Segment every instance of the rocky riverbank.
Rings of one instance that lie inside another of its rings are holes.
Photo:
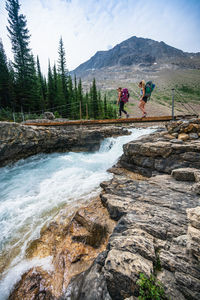
[[[19,299],[20,295],[32,295],[28,299],[39,299],[108,300],[137,299],[139,292],[137,281],[141,272],[150,277],[151,273],[163,284],[167,297],[171,299],[200,299],[200,212],[200,141],[199,137],[200,127],[199,120],[174,122],[164,131],[158,132],[129,143],[124,146],[124,153],[117,165],[110,169],[114,178],[101,184],[102,190],[100,197],[101,201],[97,199],[93,209],[89,207],[76,213],[71,221],[66,223],[63,229],[58,223],[46,229],[41,234],[41,238],[30,246],[26,253],[30,257],[43,253],[44,256],[54,253],[54,262],[57,262],[57,269],[61,271],[59,276],[56,275],[50,279],[41,269],[34,269],[25,274],[11,295],[9,299]],[[84,249],[85,246],[89,248],[78,253],[75,249]],[[48,236],[53,243],[53,247],[45,245],[51,245],[48,240]],[[55,228],[60,228],[59,234],[55,234]],[[182,133],[187,134],[188,138],[182,138]],[[57,280],[60,288],[56,290]],[[57,246],[62,239],[61,247]],[[109,223],[109,218],[115,223]],[[87,266],[81,269],[81,265]],[[72,256],[73,250],[76,255]]]
[[[88,127],[80,126],[57,126],[45,127],[29,126],[16,123],[0,122],[0,167],[1,167],[18,160],[24,158],[40,153],[62,152],[73,151],[94,151],[98,149],[102,140],[107,137],[130,134],[126,128],[119,126]]]

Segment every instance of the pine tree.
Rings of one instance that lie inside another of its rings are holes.
[[[90,90],[91,104],[91,116],[92,118],[97,119],[99,115],[98,99],[97,94],[96,81],[94,77],[92,86]]]
[[[79,109],[78,97],[78,93],[77,82],[76,76],[75,74],[74,81],[73,97],[73,102],[71,104],[71,110],[73,119],[78,119],[80,114]]]
[[[41,72],[40,64],[38,55],[37,58],[37,74],[39,85],[39,90],[41,101],[41,107],[43,111],[45,109],[46,97],[47,92],[46,89],[45,85],[45,81]]]
[[[74,101],[74,95],[73,84],[71,76],[69,74],[68,79],[68,85],[69,101],[69,116],[67,117],[72,118],[73,118],[72,104]]]
[[[7,58],[4,50],[2,42],[0,38],[0,108],[11,108],[12,104],[11,105],[12,100],[11,85],[11,78],[9,72],[7,61]]]
[[[40,92],[40,88],[38,78],[37,76],[36,65],[33,55],[30,56],[30,61],[29,72],[27,73],[29,78],[27,85],[28,87],[29,85],[29,94],[27,92],[27,95],[29,95],[29,107],[28,106],[29,111],[32,109],[38,111],[42,109],[42,102]]]
[[[29,32],[27,28],[27,24],[26,17],[19,13],[20,5],[18,0],[6,0],[6,8],[8,12],[8,21],[9,25],[7,28],[12,45],[12,49],[14,56],[14,64],[16,87],[16,100],[18,107],[18,111],[22,105],[26,111],[33,107],[38,106],[33,103],[39,99],[35,99],[37,87],[37,83],[35,79],[35,67],[31,50],[29,47],[30,37]]]
[[[77,92],[77,101],[79,105],[80,113],[80,119],[82,119],[85,114],[85,109],[83,101],[83,96],[82,83],[80,78],[79,80]]]
[[[55,88],[52,72],[50,64],[50,60],[48,66],[48,93],[47,91],[48,95],[48,108],[51,110],[53,110],[55,102]]]
[[[107,109],[107,102],[106,93],[104,96],[104,118],[107,119],[108,118]]]
[[[61,36],[59,43],[59,47],[58,52],[59,56],[58,63],[58,72],[61,77],[62,89],[63,95],[66,105],[66,106],[70,111],[69,103],[69,99],[67,83],[67,71],[66,62],[64,46],[62,39],[62,37]]]

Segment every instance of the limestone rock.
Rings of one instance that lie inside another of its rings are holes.
[[[187,215],[189,222],[189,224],[187,234],[187,247],[190,253],[200,261],[200,206],[197,206],[197,207],[189,209],[187,209]]]
[[[179,135],[178,133],[178,139],[184,141],[186,141],[190,138],[188,134],[184,133],[180,133]]]
[[[138,286],[137,288],[136,282],[139,277],[139,273],[143,273],[149,276],[153,270],[153,263],[145,259],[141,256],[137,254],[130,253],[129,251],[121,251],[113,249],[109,251],[109,252],[105,262],[105,276],[107,284],[108,290],[112,298],[112,299],[121,300],[132,295],[138,291]]]
[[[176,169],[172,171],[172,175],[176,180],[181,181],[193,181],[193,182],[195,181],[195,177],[194,172],[195,174],[196,169],[190,168],[178,168],[180,169]]]
[[[177,139],[169,139],[166,135],[162,135],[158,133],[155,133],[124,145],[124,153],[119,161],[119,166],[148,177],[150,177],[159,173],[164,173],[171,174],[173,169],[182,168],[193,168],[200,169],[200,140],[189,140],[184,142]]]
[[[192,189],[196,194],[200,195],[200,182],[199,182],[195,184],[194,184],[192,188]]]
[[[197,229],[199,229],[200,231],[200,206],[197,206],[197,207],[189,209],[187,209],[187,216],[191,225]]]

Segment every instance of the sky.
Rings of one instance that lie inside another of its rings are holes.
[[[39,56],[42,71],[46,74],[49,58],[52,66],[58,61],[58,48],[60,37],[62,37],[66,54],[67,70],[72,70],[89,59],[98,51],[103,50],[107,50],[127,39],[133,36],[148,38],[158,41],[163,41],[169,45],[187,52],[200,52],[200,0],[18,0],[21,5],[20,12],[26,16],[27,22],[27,26],[31,35],[30,46],[35,57]],[[7,58],[12,60],[11,44],[6,27],[7,23],[7,12],[5,9],[5,0],[0,0],[0,38],[2,39]]]

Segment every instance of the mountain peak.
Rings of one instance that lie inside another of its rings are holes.
[[[87,61],[79,66],[72,72],[78,75],[82,74],[86,71],[90,70],[106,68],[116,66],[129,66],[138,65],[138,66],[146,64],[147,65],[152,65],[156,63],[163,64],[169,64],[176,65],[192,68],[200,68],[200,62],[198,57],[198,64],[196,59],[192,61],[191,53],[187,53],[168,45],[163,41],[159,42],[154,40],[140,37],[133,36],[128,39],[118,44],[111,49],[102,51],[99,51]],[[194,57],[198,56],[194,53]]]

